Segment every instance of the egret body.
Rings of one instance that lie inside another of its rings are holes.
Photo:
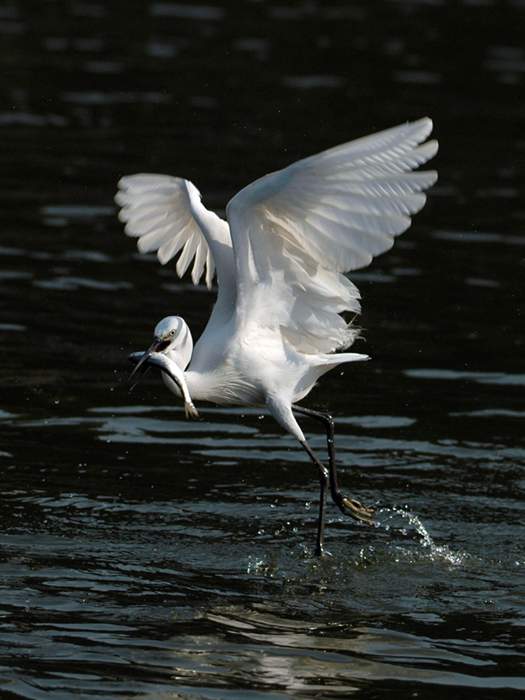
[[[367,266],[375,256],[391,248],[397,235],[403,233],[426,201],[424,191],[438,179],[435,171],[413,171],[437,153],[437,141],[425,141],[432,129],[432,120],[425,118],[332,148],[269,174],[248,185],[228,202],[226,221],[204,207],[198,189],[186,179],[164,175],[140,174],[121,178],[116,199],[127,235],[137,238],[139,252],[156,252],[162,265],[178,255],[176,270],[181,277],[192,264],[191,277],[195,285],[203,276],[209,288],[216,273],[218,286],[217,299],[206,328],[194,347],[188,325],[178,316],[167,317],[156,325],[153,345],[144,353],[133,353],[136,377],[147,365],[159,367],[170,390],[183,398],[187,417],[198,416],[193,401],[207,401],[220,405],[265,406],[283,429],[299,441],[319,470],[320,502],[316,547],[318,555],[323,551],[325,505],[327,488],[338,508],[354,518],[370,524],[374,510],[342,494],[337,481],[333,418],[299,405],[323,374],[341,364],[369,359],[367,355],[347,351],[358,336],[357,328],[342,317],[343,312],[360,313],[359,291],[344,273]],[[311,449],[298,422],[298,414],[322,421],[327,433],[328,463],[326,467]]]

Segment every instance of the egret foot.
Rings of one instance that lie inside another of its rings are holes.
[[[363,522],[369,525],[373,525],[373,516],[375,512],[374,508],[362,504],[358,501],[341,495],[339,493],[339,498],[335,499],[336,504],[343,513],[350,516],[356,520]]]

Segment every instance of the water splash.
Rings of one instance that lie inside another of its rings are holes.
[[[419,517],[415,514],[406,509],[398,507],[385,507],[376,511],[375,522],[376,527],[402,535],[406,537],[416,537],[422,549],[425,550],[426,557],[432,561],[444,561],[454,566],[458,566],[462,565],[469,555],[465,552],[454,552],[446,545],[437,545]]]
[[[245,569],[247,574],[266,578],[281,579],[286,582],[296,584],[300,579],[311,584],[320,576],[324,583],[337,580],[342,583],[354,572],[374,566],[383,566],[390,562],[394,564],[440,563],[450,567],[461,567],[468,560],[472,562],[473,558],[464,551],[454,551],[447,545],[437,544],[418,515],[409,511],[407,507],[394,506],[381,508],[376,511],[374,521],[375,528],[389,535],[386,539],[374,537],[375,542],[366,544],[350,556],[346,541],[333,539],[326,543],[325,556],[319,560],[312,548],[303,542],[289,548],[279,548],[277,552],[267,552],[263,554],[249,554]],[[274,537],[297,534],[298,530],[289,520],[280,527],[270,532]],[[266,532],[263,528],[257,533],[266,539]],[[404,543],[395,542],[401,538]],[[341,544],[345,551],[345,555],[341,550]]]
[[[253,555],[249,555],[247,564],[246,573],[251,575],[260,576],[271,578],[275,577],[279,570],[278,563],[269,557]]]

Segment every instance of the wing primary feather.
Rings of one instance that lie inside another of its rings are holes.
[[[197,248],[195,254],[194,262],[191,274],[191,278],[194,285],[198,284],[203,272],[207,254],[206,248],[202,241],[197,242]]]
[[[166,265],[183,247],[186,243],[189,233],[190,225],[189,223],[174,236],[172,235],[166,238],[162,245],[157,249],[157,256],[161,265]]]
[[[196,233],[192,233],[190,237],[186,242],[178,259],[176,267],[177,274],[182,278],[187,270],[196,252],[199,241],[198,237]]]
[[[207,288],[211,290],[215,270],[215,266],[214,262],[213,257],[210,250],[208,248],[206,259],[206,280],[205,278]]]

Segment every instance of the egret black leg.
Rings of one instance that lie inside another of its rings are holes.
[[[319,468],[320,488],[320,492],[319,513],[316,546],[315,552],[317,556],[323,556],[324,538],[325,512],[326,508],[326,489],[329,479],[329,473],[325,466],[321,463],[306,441],[301,443],[313,462]]]
[[[372,524],[374,509],[364,505],[354,499],[344,496],[341,492],[338,482],[336,463],[335,444],[334,423],[333,419],[330,415],[299,406],[293,406],[293,411],[299,414],[304,415],[320,422],[325,426],[327,439],[327,447],[329,459],[329,480],[331,495],[334,502],[343,513],[368,524]],[[304,444],[305,448],[314,462],[318,464],[319,462],[309,447]]]

